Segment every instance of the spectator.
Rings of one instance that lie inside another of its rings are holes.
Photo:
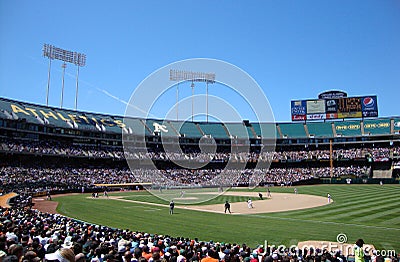
[[[72,250],[73,249],[66,248],[62,248],[53,253],[47,254],[45,255],[45,259],[49,261],[54,261],[58,260],[60,262],[75,262],[75,255]]]
[[[354,247],[355,262],[363,262],[365,261],[364,257],[364,253],[363,246],[365,244],[363,240],[364,239],[358,239],[355,244]]]

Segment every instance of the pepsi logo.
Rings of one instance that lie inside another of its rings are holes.
[[[374,103],[374,99],[370,97],[365,97],[363,100],[363,105],[366,107],[373,107],[375,102]]]

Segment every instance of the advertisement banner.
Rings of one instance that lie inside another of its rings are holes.
[[[306,101],[304,100],[300,100],[298,101],[291,101],[291,114],[294,115],[306,115]]]
[[[300,100],[296,101],[291,101],[291,109],[292,121],[301,121],[306,120],[306,101],[304,100]]]
[[[390,120],[383,120],[380,122],[373,122],[375,123],[364,122],[364,128],[365,130],[388,129],[390,128]]]
[[[307,110],[307,114],[312,114],[325,113],[325,100],[320,99],[318,100],[307,100],[306,105]]]
[[[320,99],[331,99],[338,98],[347,97],[347,93],[342,91],[337,91],[333,90],[331,91],[327,91],[319,94],[318,97]]]
[[[377,97],[375,96],[364,96],[366,97],[361,97],[361,101],[362,111],[363,117],[376,117],[378,116]]]
[[[366,96],[361,98],[362,104],[362,111],[377,111],[377,100],[376,96]]]
[[[355,130],[361,130],[361,125],[357,123],[335,123],[335,129],[338,131]]]
[[[326,119],[326,114],[307,114],[307,120],[321,120]]]
[[[363,111],[362,113],[362,117],[378,117],[378,112],[376,111]]]
[[[327,113],[326,115],[326,119],[337,119],[338,118],[338,114],[336,113]]]
[[[325,100],[326,104],[326,113],[337,113],[338,109],[338,99],[327,99],[329,100]]]
[[[306,115],[292,115],[292,121],[302,121],[306,120]]]
[[[359,112],[349,112],[345,113],[347,112],[339,113],[337,114],[339,119],[344,118],[360,118],[362,117],[362,113],[361,111]]]

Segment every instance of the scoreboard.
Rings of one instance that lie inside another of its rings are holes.
[[[361,106],[360,99],[356,97],[351,97],[347,98],[343,98],[338,100],[338,112],[361,112]]]
[[[318,120],[331,119],[356,118],[371,117],[378,117],[377,96],[350,97],[330,98],[325,99],[303,100],[295,100],[291,101],[291,111],[292,121]]]

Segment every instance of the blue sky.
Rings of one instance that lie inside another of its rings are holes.
[[[236,65],[251,75],[263,89],[270,103],[277,121],[290,121],[290,100],[316,98],[319,92],[332,89],[345,90],[349,96],[378,95],[379,116],[400,116],[399,106],[400,68],[400,2],[396,0],[328,1],[118,1],[23,1],[1,0],[0,8],[0,96],[34,103],[45,104],[47,80],[48,60],[42,56],[42,45],[47,43],[69,50],[86,53],[88,62],[80,71],[79,110],[124,115],[126,105],[122,101],[128,101],[135,88],[150,74],[159,68],[176,61],[192,58],[208,58],[219,59]],[[60,106],[61,80],[61,62],[55,60],[52,64],[49,105]],[[74,108],[76,67],[68,65],[66,71],[64,101],[64,108]],[[182,90],[181,97],[190,96],[190,91],[186,94]],[[252,118],[244,113],[243,119]],[[229,93],[223,97],[229,101]],[[223,93],[214,91],[216,96]]]

